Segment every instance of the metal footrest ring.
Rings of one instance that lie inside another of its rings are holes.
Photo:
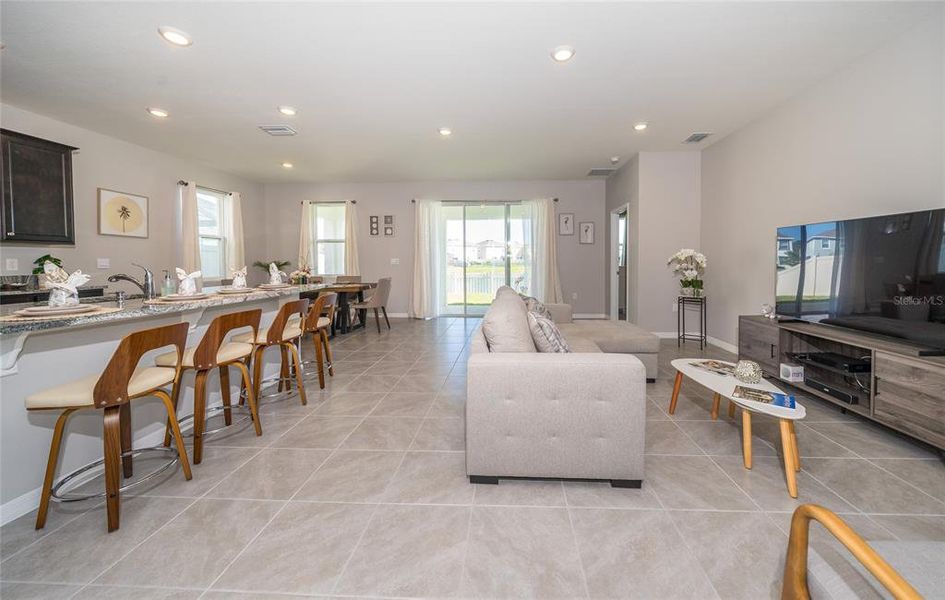
[[[252,422],[252,416],[248,406],[236,404],[230,407],[230,411],[245,415],[241,418],[231,424],[204,431],[202,435],[207,436],[222,431],[227,430],[238,425]],[[179,425],[182,430],[182,436],[192,438],[193,436],[193,429],[192,425],[184,431],[183,425],[192,423],[194,416],[190,414],[178,420]],[[206,409],[205,419],[224,412],[225,410],[223,404]]]
[[[105,497],[105,491],[92,494],[72,494],[67,490],[63,493],[62,488],[80,476],[97,468],[101,468],[104,474],[104,457],[77,469],[60,479],[51,489],[51,497],[54,501],[63,503],[74,502],[97,498]],[[119,488],[120,493],[131,489],[155,477],[179,463],[179,457],[176,448],[168,448],[160,446],[132,450],[122,454],[122,457],[130,456],[134,458],[146,453],[160,453],[173,454],[168,461],[138,480],[129,483]],[[81,482],[79,486],[90,481],[95,477],[90,477]]]
[[[287,389],[280,391],[264,394],[261,392],[265,389],[271,388],[281,381],[286,384],[293,382],[295,378],[289,377],[273,376],[262,381],[260,387],[260,393],[257,399],[257,407],[261,407],[283,401],[287,400],[293,393],[297,392],[297,389]],[[246,400],[246,390],[241,390],[237,397]],[[304,371],[303,373],[303,381],[304,379]]]

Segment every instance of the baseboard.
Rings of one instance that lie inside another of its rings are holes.
[[[737,347],[734,345],[712,336],[707,336],[707,343],[737,355]],[[677,332],[651,332],[659,338],[668,339],[677,339]]]
[[[609,315],[602,313],[576,313],[572,315],[572,319],[609,319]]]

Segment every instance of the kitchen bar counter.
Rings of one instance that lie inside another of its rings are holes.
[[[2,351],[0,374],[0,513],[3,523],[36,508],[57,411],[25,411],[24,400],[28,395],[70,381],[100,374],[123,337],[135,331],[181,322],[189,323],[188,346],[197,345],[214,318],[227,313],[258,308],[262,310],[261,328],[269,325],[282,304],[326,286],[304,285],[277,291],[264,291],[238,296],[214,295],[205,300],[163,305],[145,305],[141,299],[127,300],[121,310],[105,314],[50,321],[0,322],[0,347]],[[65,436],[58,477],[78,467],[102,457],[102,410],[81,410],[70,419]],[[135,447],[153,446],[162,443],[164,427],[163,405],[159,399],[151,398],[133,402],[133,438]],[[178,415],[183,418],[193,412],[193,371],[183,378]],[[272,351],[265,354],[263,367],[264,377],[279,373],[280,352]],[[220,404],[219,379],[215,373],[208,381],[208,406]],[[264,436],[278,413],[278,406],[261,420]],[[108,308],[117,307],[113,297],[89,301]],[[237,398],[239,377],[230,376],[232,396]],[[0,314],[7,314],[26,305],[0,308]],[[305,359],[310,358],[311,344],[304,344],[302,351]],[[153,355],[142,358],[141,367],[153,364]],[[234,417],[234,427],[243,429],[247,423],[237,425]],[[183,478],[178,469],[172,476]]]

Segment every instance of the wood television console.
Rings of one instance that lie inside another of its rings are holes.
[[[757,361],[769,376],[780,380],[780,363],[803,364],[806,375],[835,389],[857,396],[857,402],[852,404],[840,400],[819,388],[797,382],[784,382],[792,386],[936,447],[945,451],[945,357],[919,356],[920,348],[907,343],[837,327],[797,321],[778,321],[759,316],[741,316],[739,320],[738,343],[738,358]],[[853,374],[824,365],[798,360],[797,354],[831,352],[857,359],[868,359],[872,365],[869,372]]]

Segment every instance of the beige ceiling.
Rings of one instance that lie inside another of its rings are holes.
[[[583,177],[590,168],[608,166],[612,154],[627,158],[639,151],[688,149],[679,142],[694,130],[716,133],[696,148],[715,141],[910,27],[933,9],[928,4],[880,3],[377,4],[138,2],[3,2],[1,8],[0,98],[4,102],[261,181],[391,181],[417,179],[514,179]],[[171,25],[192,34],[195,44],[187,48],[171,47],[155,33],[158,26]],[[300,131],[294,138],[271,138],[257,129],[257,125],[286,123]],[[574,46],[577,55],[567,64],[553,63],[548,53],[561,43]],[[145,113],[147,105],[168,109],[171,118],[161,121]],[[299,108],[299,115],[288,119],[275,111],[283,103]],[[436,129],[446,124],[455,132],[451,139],[441,139]],[[651,123],[643,134],[632,131],[638,120]],[[296,164],[291,172],[280,168],[284,160]]]

